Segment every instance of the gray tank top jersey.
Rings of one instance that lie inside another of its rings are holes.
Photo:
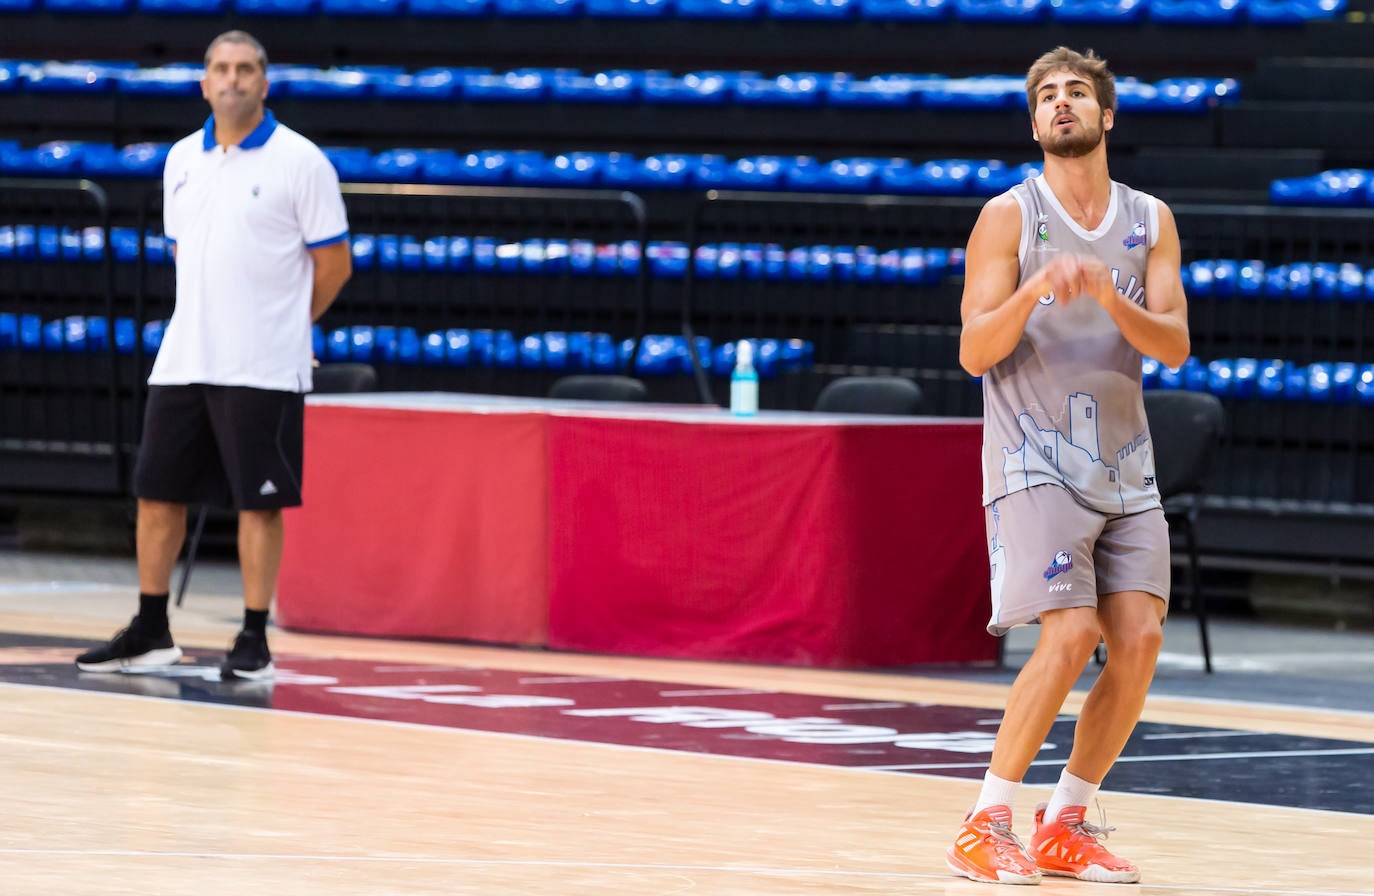
[[[1043,484],[1063,485],[1080,503],[1104,513],[1133,513],[1159,506],[1152,450],[1142,399],[1141,354],[1126,341],[1113,321],[1094,299],[1079,296],[1067,303],[1045,295],[1030,316],[1018,347],[983,376],[985,419],[983,455],[985,505],[1012,492]],[[1061,253],[1096,256],[1108,266],[1119,291],[1139,304],[1144,304],[1147,257],[1158,236],[1158,207],[1155,198],[1113,181],[1108,209],[1099,227],[1090,233],[1073,221],[1040,175],[1009,190],[1023,211],[1019,255],[1021,283]]]

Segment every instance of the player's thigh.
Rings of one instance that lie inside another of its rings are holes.
[[[1018,491],[999,499],[986,509],[992,579],[993,613],[988,630],[998,635],[1013,626],[1036,622],[1046,610],[1097,606],[1096,576],[1094,570],[1093,546],[1107,517],[1080,505],[1067,490],[1051,484]]]
[[[303,460],[303,395],[299,393],[241,387],[215,387],[210,396],[210,414],[235,506],[242,510],[267,510],[300,505],[301,501],[301,484]]]
[[[1171,550],[1168,528],[1162,509],[1155,508],[1143,512],[1113,517],[1107,521],[1097,542],[1094,554],[1099,595],[1127,592],[1142,592],[1153,596],[1162,602],[1161,614],[1168,604],[1171,586]]]

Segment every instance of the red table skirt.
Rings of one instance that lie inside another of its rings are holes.
[[[846,667],[993,660],[997,643],[984,630],[989,611],[988,565],[979,488],[980,429],[974,420],[896,424],[750,424],[712,417],[694,421],[552,413],[463,413],[310,404],[306,413],[305,505],[287,513],[287,543],[279,585],[278,622],[287,628],[338,633],[478,641],[621,654]]]

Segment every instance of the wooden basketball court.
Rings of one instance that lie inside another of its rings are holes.
[[[627,719],[628,710],[557,709],[555,697],[500,697],[476,686],[435,684],[451,674],[548,689],[593,685],[633,700],[654,690],[668,706],[814,700],[832,716],[888,708],[951,707],[995,720],[1005,688],[943,678],[603,657],[450,645],[272,634],[282,677],[272,686],[215,684],[189,665],[185,676],[80,676],[66,671],[79,645],[111,635],[111,619],[55,613],[61,602],[36,601],[0,615],[1,647],[0,728],[8,800],[0,853],[0,891],[7,896],[46,894],[331,894],[620,894],[633,895],[966,894],[1005,891],[949,875],[941,857],[978,784],[966,777],[742,756],[737,751],[781,739],[727,722],[693,727]],[[1039,891],[1051,894],[1374,894],[1374,816],[1364,807],[1335,811],[1108,791],[1101,798],[1116,850],[1142,865],[1144,883],[1127,887],[1046,878]],[[1244,739],[1247,732],[1321,740],[1313,762],[1337,755],[1374,777],[1374,714],[1152,697],[1145,720]],[[203,647],[205,665],[226,647],[235,625],[189,611],[173,624],[182,647]],[[417,709],[458,705],[474,719],[501,718],[501,732],[427,723]],[[402,686],[322,687],[320,669],[367,669]],[[343,690],[349,698],[400,709],[340,716],[310,695]],[[1032,806],[1049,788],[1027,787],[1017,811],[1017,832],[1027,833]],[[594,742],[604,726],[634,726],[634,745]],[[1249,773],[1262,789],[1274,771],[1258,754]],[[557,731],[548,720],[572,716],[580,730]],[[721,739],[683,748],[686,735]],[[1161,786],[1178,763],[1158,763]]]

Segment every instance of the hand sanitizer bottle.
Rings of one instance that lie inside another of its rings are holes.
[[[758,376],[753,364],[753,345],[747,340],[741,340],[737,343],[736,354],[736,363],[731,377],[730,398],[730,412],[738,416],[751,416],[756,414],[758,409]]]

